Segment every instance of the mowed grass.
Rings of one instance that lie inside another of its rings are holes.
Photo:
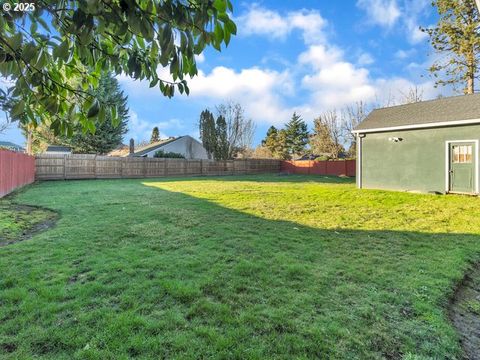
[[[316,177],[266,175],[262,176],[178,179],[45,182],[32,186],[12,200],[19,203],[38,205],[59,211],[60,217],[56,227],[25,241],[0,248],[0,358],[5,359],[195,359],[204,358],[237,359],[296,359],[319,358],[352,359],[454,359],[462,356],[457,334],[449,322],[447,307],[455,286],[480,254],[480,199],[472,197],[423,195],[380,191],[357,191],[352,180]]]

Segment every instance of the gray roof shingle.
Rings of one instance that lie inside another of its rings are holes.
[[[142,156],[152,151],[159,149],[164,146],[173,142],[183,137],[184,136],[179,136],[181,137],[172,138],[164,140],[161,140],[143,147],[135,151],[134,156]]]
[[[373,110],[362,123],[355,128],[355,131],[389,128],[391,127],[419,125],[446,122],[480,119],[480,93],[478,94],[466,95],[443,98],[427,101],[378,109]]]

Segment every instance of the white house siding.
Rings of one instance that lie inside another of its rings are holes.
[[[148,157],[154,157],[154,155],[157,151],[162,150],[165,152],[172,152],[176,153],[181,154],[187,159],[208,159],[208,155],[205,149],[202,144],[193,138],[189,136],[184,136],[176,140],[149,152],[145,155]]]

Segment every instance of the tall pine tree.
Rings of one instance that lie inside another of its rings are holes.
[[[227,124],[225,118],[222,116],[218,116],[216,123],[216,143],[215,152],[214,156],[216,160],[225,160],[229,159],[229,145],[227,131]]]
[[[154,143],[160,141],[160,139],[159,128],[155,126],[152,130],[151,139],[150,138],[150,143]]]
[[[303,121],[301,117],[294,112],[290,121],[286,125],[285,132],[286,130],[286,140],[289,152],[291,156],[298,155],[303,155],[306,145],[308,142],[308,129],[307,124]]]
[[[480,26],[480,13],[476,7],[475,0],[433,0],[432,5],[437,7],[437,10],[440,16],[437,25],[431,28],[422,28],[430,37],[431,44],[435,51],[443,56],[430,67],[430,70],[433,74],[436,80],[436,85],[454,85],[461,84],[465,94],[473,94],[475,90],[475,82],[478,76],[480,61],[480,34],[479,30]]]
[[[208,154],[209,158],[211,158],[215,155],[216,147],[216,131],[215,120],[213,114],[208,110],[203,110],[200,116],[199,126],[200,136],[202,143]]]

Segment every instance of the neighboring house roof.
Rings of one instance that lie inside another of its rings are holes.
[[[163,140],[153,143],[149,144],[145,146],[135,150],[133,156],[142,156],[151,152],[157,150],[166,145],[171,143],[184,137],[185,136],[180,136],[180,137]]]
[[[53,145],[49,145],[46,150],[46,152],[71,152],[71,148],[67,146],[61,146]]]
[[[395,130],[436,127],[453,125],[472,124],[480,123],[480,94],[472,94],[438,99],[391,107],[378,109],[373,110],[362,123],[357,126],[353,132],[358,133]]]
[[[24,149],[23,147],[11,142],[5,141],[0,141],[0,148],[5,148],[16,151],[24,151]]]
[[[129,153],[129,146],[124,144],[121,144],[116,148],[108,153],[107,156],[111,156],[118,157],[127,156]]]

